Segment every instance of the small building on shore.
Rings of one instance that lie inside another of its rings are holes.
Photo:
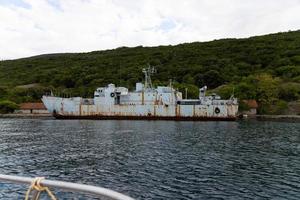
[[[256,100],[252,99],[250,100],[243,100],[243,103],[247,105],[249,108],[249,110],[247,111],[243,111],[243,114],[250,115],[256,115],[257,113],[258,104]]]
[[[19,110],[16,110],[15,113],[20,114],[50,114],[46,108],[43,103],[39,102],[40,103],[35,103],[31,102],[29,103],[23,103],[19,105]]]

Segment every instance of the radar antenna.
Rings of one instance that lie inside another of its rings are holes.
[[[153,67],[151,67],[148,63],[148,68],[143,68],[142,72],[144,73],[145,77],[145,84],[144,88],[147,90],[148,89],[153,89],[151,78],[151,75],[155,73],[156,73],[156,69]]]

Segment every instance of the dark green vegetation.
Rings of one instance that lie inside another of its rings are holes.
[[[15,103],[11,101],[7,100],[2,100],[4,101],[0,101],[0,114],[10,113],[14,111],[16,108],[17,110],[19,106]]]
[[[156,67],[158,73],[153,76],[154,85],[168,84],[169,79],[173,79],[174,85],[182,91],[187,87],[189,96],[193,98],[198,97],[198,88],[206,84],[211,91],[216,91],[222,96],[228,98],[233,92],[239,99],[256,99],[259,103],[259,113],[280,113],[289,101],[298,100],[300,95],[300,30],[291,32],[281,33],[242,39],[225,39],[208,42],[198,42],[182,44],[175,46],[143,47],[128,48],[124,47],[113,50],[99,51],[87,53],[58,54],[44,55],[28,58],[0,62],[0,98],[18,103],[28,101],[39,100],[42,94],[51,90],[56,94],[78,96],[92,96],[95,87],[104,86],[109,83],[133,88],[135,83],[143,80],[142,68],[146,67],[147,63]],[[29,86],[26,84],[34,84]]]

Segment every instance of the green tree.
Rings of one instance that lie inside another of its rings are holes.
[[[220,98],[226,99],[230,98],[232,95],[236,95],[236,88],[233,84],[229,84],[227,85],[223,85],[211,91],[211,93],[216,93],[222,97]]]
[[[211,89],[216,88],[218,86],[222,85],[224,83],[224,79],[223,78],[219,72],[215,70],[211,70],[207,72],[206,72],[203,74],[197,74],[196,78],[196,82],[199,87],[206,85]]]
[[[235,93],[238,98],[247,100],[248,99],[256,99],[257,95],[257,85],[255,83],[251,83],[247,81],[237,84],[235,92]]]
[[[259,102],[259,112],[261,113],[265,113],[272,104],[278,100],[279,89],[278,88],[280,80],[278,78],[274,78],[270,75],[266,74],[261,74],[256,76],[257,80],[258,80],[256,88],[257,94],[256,100]]]
[[[1,101],[0,102],[0,113],[4,114],[6,113],[10,113],[14,112],[14,110],[18,109],[18,105],[15,103],[11,101],[5,100]]]
[[[279,86],[279,98],[288,101],[293,101],[299,99],[300,95],[300,83],[296,83],[291,82],[287,83],[284,83]]]
[[[199,98],[199,88],[197,86],[190,84],[183,84],[175,83],[174,86],[176,88],[181,92],[182,92],[183,96],[183,98],[185,98],[186,90],[187,88],[187,97],[190,98]]]

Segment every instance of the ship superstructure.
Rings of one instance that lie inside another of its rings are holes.
[[[150,67],[142,70],[145,75],[145,83],[136,83],[135,91],[130,91],[124,87],[117,87],[113,84],[103,87],[97,88],[94,93],[94,98],[88,98],[76,97],[66,98],[44,95],[42,100],[48,110],[54,117],[64,119],[148,119],[187,120],[236,120],[238,109],[238,103],[236,98],[231,98],[227,100],[223,100],[217,95],[206,96],[205,94],[207,87],[205,86],[199,89],[199,99],[182,99],[182,93],[174,89],[171,84],[168,86],[160,86],[153,88],[151,80],[151,75],[155,70]]]

